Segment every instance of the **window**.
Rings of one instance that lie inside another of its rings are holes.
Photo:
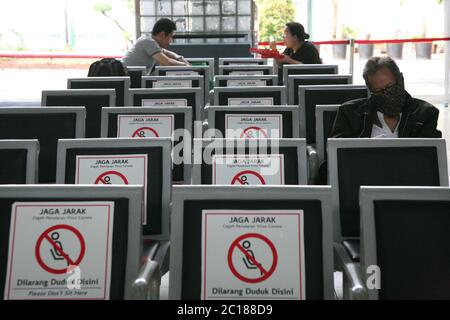
[[[140,0],[140,14],[138,35],[151,33],[154,23],[160,18],[164,17],[172,19],[177,24],[177,34],[237,34],[254,35],[254,25],[255,5],[253,0]],[[244,37],[220,37],[216,38],[179,38],[175,39],[175,43],[232,42],[246,42],[254,40]]]

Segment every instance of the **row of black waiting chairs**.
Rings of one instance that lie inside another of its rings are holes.
[[[153,162],[148,164],[148,185],[142,188],[128,187],[143,197],[136,204],[145,202],[142,193],[146,188],[147,218],[151,223],[143,228],[143,232],[133,232],[155,242],[138,279],[132,287],[133,276],[128,277],[122,290],[111,292],[110,298],[141,298],[158,297],[151,288],[168,269],[168,243],[170,239],[170,279],[169,294],[171,298],[200,299],[202,290],[201,267],[201,226],[204,209],[238,209],[242,210],[271,209],[304,209],[305,233],[306,281],[305,298],[310,299],[333,299],[333,270],[344,270],[344,295],[348,298],[402,298],[406,297],[447,298],[448,277],[444,272],[450,264],[444,259],[447,245],[443,242],[449,204],[448,174],[445,139],[330,139],[323,146],[328,145],[329,187],[303,186],[308,182],[307,150],[308,136],[306,132],[301,139],[295,137],[278,140],[256,140],[261,145],[277,148],[277,152],[284,155],[284,182],[291,186],[270,186],[240,187],[212,186],[211,165],[202,161],[186,170],[184,165],[180,177],[191,179],[195,186],[171,186],[171,175],[180,174],[172,164],[170,155],[172,147],[171,139],[75,139],[84,137],[74,136],[53,138],[53,153],[58,142],[58,161],[54,160],[57,181],[65,186],[2,186],[0,197],[13,198],[16,191],[24,198],[51,198],[51,192],[57,197],[65,195],[68,199],[92,197],[105,198],[105,187],[69,186],[75,182],[76,160],[79,156],[106,154],[146,154]],[[37,166],[39,141],[5,141],[0,152],[5,156],[2,174],[16,172],[26,184],[36,178],[37,168],[46,168],[47,161]],[[239,146],[213,143],[221,140],[212,138],[204,140],[194,139],[193,157],[203,154],[205,148],[211,147],[215,154],[248,153],[252,143],[249,139]],[[367,282],[370,266],[380,266],[382,273],[380,290],[368,290]],[[428,257],[428,261],[421,261],[407,274],[399,274],[407,262],[415,261],[418,249]],[[438,266],[435,276],[445,280],[439,283],[420,270],[426,262]],[[218,128],[221,106],[211,106],[214,122],[214,127]],[[328,112],[336,112],[337,105],[324,107],[323,119],[330,119]],[[317,139],[325,140],[332,121],[328,121]],[[400,281],[415,273],[418,277],[413,285]],[[416,236],[423,226],[428,229],[427,238]],[[60,121],[58,125],[70,127],[73,134],[78,126]],[[111,123],[117,123],[113,114],[105,111]],[[36,120],[18,127],[26,131]],[[133,210],[134,221],[142,210]],[[48,126],[46,132],[51,136],[53,127]],[[114,187],[126,193],[127,187]],[[336,98],[340,91],[336,91],[329,96]],[[84,108],[73,108],[73,111],[84,112]],[[131,273],[137,271],[133,261]],[[361,186],[397,186],[393,187],[365,187]],[[398,186],[417,186],[404,189]],[[72,114],[72,120],[81,116]],[[408,191],[416,197],[407,197]],[[350,99],[333,102],[338,104]],[[9,131],[15,126],[10,122]],[[410,213],[412,222],[407,224]],[[432,219],[426,215],[432,212]]]
[[[356,263],[348,259],[347,254],[332,238],[333,222],[330,187],[280,186],[265,187],[187,186],[175,186],[173,191],[172,230],[170,241],[170,268],[166,259],[154,253],[141,268],[142,239],[138,233],[142,200],[142,188],[137,186],[126,186],[22,185],[0,186],[0,205],[3,209],[1,243],[4,252],[8,252],[8,240],[11,235],[8,228],[12,203],[19,201],[113,201],[115,206],[114,216],[113,253],[111,283],[108,299],[137,299],[158,298],[158,289],[161,272],[170,269],[169,298],[195,300],[203,298],[202,287],[205,282],[202,272],[202,220],[206,211],[215,209],[268,210],[302,209],[304,221],[305,292],[304,299],[333,299],[333,271],[339,263],[348,281],[344,293],[348,298],[377,299],[448,299],[448,269],[450,265],[448,258],[449,245],[448,236],[450,200],[450,187],[361,187],[360,195],[361,209],[361,262]],[[381,272],[375,288],[370,285],[375,265]],[[0,262],[0,271],[5,272],[7,255],[2,255]],[[1,277],[0,288],[6,289],[5,277]],[[284,259],[279,263],[288,263],[290,259]],[[429,266],[433,266],[433,272],[429,272]]]
[[[448,178],[446,146],[444,139],[328,139],[328,156],[329,180],[333,193],[333,210],[337,221],[334,232],[337,242],[342,242],[351,253],[359,245],[350,240],[359,237],[359,222],[358,197],[359,187],[363,185],[448,186]],[[170,138],[129,139],[122,138],[118,139],[62,139],[58,141],[58,149],[56,169],[56,184],[71,184],[84,183],[76,175],[78,165],[77,160],[81,157],[100,155],[145,155],[147,159],[146,166],[147,220],[154,222],[153,228],[143,229],[147,235],[163,234],[167,237],[172,171],[172,143]],[[215,167],[205,155],[210,154],[217,156],[226,155],[267,155],[274,154],[283,156],[281,177],[285,185],[307,185],[306,139],[233,140],[229,139],[194,139],[192,159],[188,155],[182,165],[181,177],[192,175],[191,180],[193,185],[212,185],[217,183],[213,175]],[[39,145],[38,140],[2,140],[0,144],[2,156],[2,175],[3,183],[35,183],[37,174]],[[359,259],[355,253],[355,262]]]
[[[86,109],[82,107],[9,107],[0,109],[0,139],[39,139],[41,146],[41,154],[40,159],[42,174],[39,182],[55,182],[54,174],[56,166],[56,145],[58,139],[69,139],[89,137],[85,125]],[[299,132],[305,131],[306,122],[299,108],[295,106],[212,106],[207,107],[209,127],[197,128],[197,132],[205,129],[205,138],[223,137],[227,138],[236,137],[227,133],[226,119],[240,114],[253,115],[265,115],[278,116],[281,120],[280,131],[278,137],[287,138],[293,138],[306,137]],[[167,115],[173,118],[174,130],[182,129],[183,143],[190,143],[194,137],[199,137],[194,134],[192,108],[179,106],[155,106],[153,107],[108,107],[102,108],[98,117],[100,121],[92,125],[102,138],[115,138],[124,136],[118,127],[118,117],[125,118],[131,115]],[[315,144],[317,152],[308,146],[309,178],[310,183],[314,181],[320,163],[326,159],[326,143],[331,131],[332,126],[339,105],[321,105],[315,107],[316,133],[317,139]],[[191,181],[176,175],[174,182]]]
[[[359,254],[359,226],[358,191],[360,186],[367,185],[389,185],[448,186],[448,175],[446,164],[445,141],[441,139],[395,139],[391,140],[357,139],[331,139],[328,146],[329,150],[330,182],[332,189],[331,196],[335,221],[341,221],[333,224],[335,245],[341,259],[336,261],[337,268],[342,267],[345,271],[349,266],[348,261],[356,265],[360,259]],[[70,156],[72,160],[60,159],[65,163],[58,172],[63,182],[74,183],[74,158],[78,153],[86,155],[86,151],[97,155],[105,151],[109,154],[119,154],[120,143],[126,144],[126,141],[117,142],[90,139],[86,140],[61,140],[61,150],[71,151]],[[139,150],[141,145],[146,143],[156,149],[157,142],[166,144],[166,174],[165,180],[170,187],[170,160],[170,154],[171,144],[170,139],[147,139],[149,140],[131,141],[124,149],[125,153],[130,153],[131,146]],[[1,157],[7,162],[1,168],[12,167],[18,169],[18,163],[27,164],[28,159],[36,166],[36,157],[30,157],[29,153],[21,151],[26,160],[17,160]],[[294,171],[300,165],[289,165],[286,157],[285,169],[287,177],[295,179]],[[164,172],[161,167],[153,166],[153,181],[157,180],[157,172]],[[212,170],[205,164],[198,167],[197,172],[205,173]],[[10,142],[5,151],[13,149],[17,151],[19,142]],[[31,146],[33,150],[37,151],[37,142],[23,142]],[[280,143],[280,153],[284,147],[287,155],[289,146],[284,146]],[[209,184],[202,175],[200,183]],[[307,147],[303,139],[303,150]],[[25,173],[27,177],[34,175]],[[142,147],[138,152],[143,153]],[[300,177],[297,184],[301,184]],[[149,214],[149,219],[154,219]],[[17,146],[12,149],[11,145]]]

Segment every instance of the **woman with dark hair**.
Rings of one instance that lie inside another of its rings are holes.
[[[284,33],[284,39],[286,48],[283,53],[284,57],[280,59],[276,59],[278,64],[320,64],[321,60],[317,48],[313,44],[305,40],[309,39],[309,34],[306,33],[302,24],[295,22],[286,23],[286,27]],[[271,43],[271,49],[276,49],[275,43]]]
[[[279,85],[283,85],[283,64],[322,64],[317,48],[310,41],[306,41],[310,36],[306,33],[302,24],[295,22],[286,23],[286,27],[284,33],[284,40],[286,48],[283,54],[283,58],[274,60],[278,68],[278,79]],[[276,50],[276,45],[273,41],[270,46],[272,50]]]

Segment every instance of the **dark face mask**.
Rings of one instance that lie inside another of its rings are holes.
[[[401,112],[405,104],[406,100],[406,92],[404,89],[403,81],[399,80],[396,84],[386,89],[379,93],[372,93],[370,98],[372,103],[376,106],[377,110],[388,116],[398,116]]]

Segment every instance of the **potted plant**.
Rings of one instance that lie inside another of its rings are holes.
[[[416,46],[416,58],[419,59],[431,59],[433,44],[432,42],[417,42],[415,48]],[[422,32],[420,36],[422,38],[426,38],[427,36],[427,29],[426,12],[427,12],[426,8],[427,8],[425,3],[424,1],[424,6],[422,10],[423,14],[422,19]],[[438,4],[442,4],[444,0],[436,0]]]
[[[432,51],[432,42],[416,42],[415,44],[416,58],[419,59],[427,59],[427,60],[431,59]],[[425,14],[423,17],[423,22],[422,33],[419,35],[413,37],[415,38],[427,38],[426,21]]]
[[[387,55],[392,58],[395,59],[402,59],[403,53],[403,47],[404,43],[387,43],[386,45]],[[398,28],[395,33],[395,38],[398,39],[399,39],[400,30]]]
[[[374,52],[374,44],[359,44],[358,47],[359,58],[362,59],[368,59],[373,56]],[[370,40],[371,35],[370,33],[366,35],[366,40]]]
[[[336,44],[334,45],[333,46],[333,57],[336,59],[346,59],[347,48],[348,44]],[[350,39],[355,38],[356,32],[354,29],[349,26],[343,24],[342,29],[342,39]]]
[[[388,56],[394,59],[402,59],[403,55],[403,49],[404,43],[387,43],[386,46],[386,52]],[[400,39],[401,35],[402,25],[398,25],[393,35],[393,39]],[[402,8],[404,4],[405,0],[399,0],[398,3],[397,11],[397,15],[400,16],[402,13]],[[402,21],[399,18],[398,22]]]
[[[415,44],[416,52],[416,58],[419,59],[431,59],[432,51],[432,42],[418,42]]]
[[[402,59],[403,55],[403,43],[388,43],[386,44],[387,48],[387,55],[394,59]]]

